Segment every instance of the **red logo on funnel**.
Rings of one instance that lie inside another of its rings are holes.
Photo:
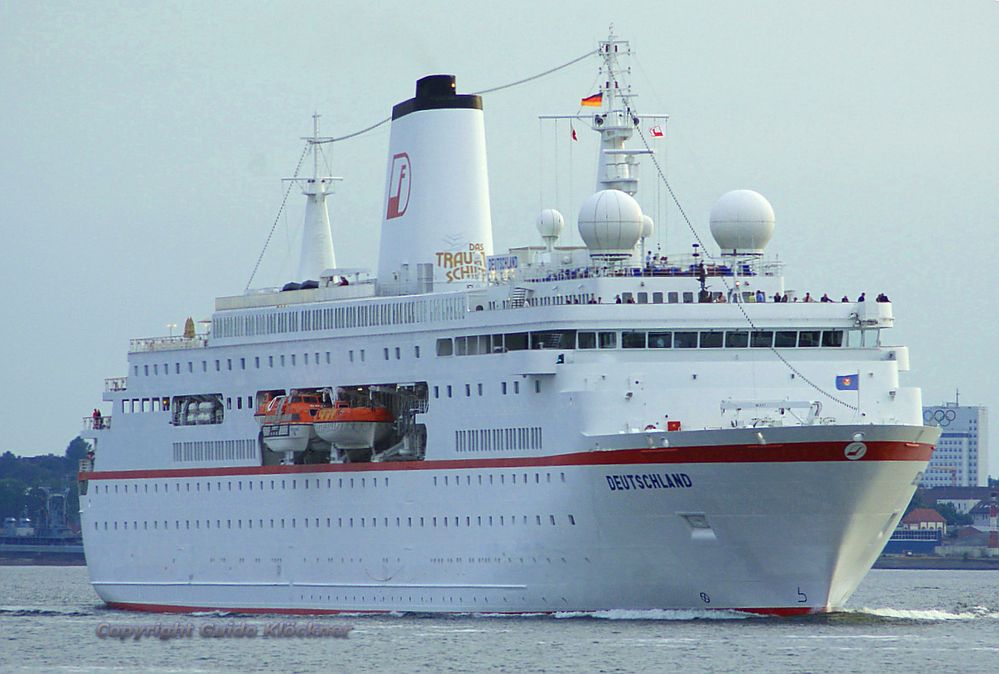
[[[406,211],[410,195],[411,177],[411,168],[408,154],[400,153],[393,156],[389,181],[389,193],[387,206],[386,219],[392,219],[403,215]]]

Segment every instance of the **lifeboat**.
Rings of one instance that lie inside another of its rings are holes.
[[[372,449],[384,441],[391,435],[394,417],[388,409],[382,406],[368,405],[351,406],[347,402],[338,400],[333,406],[320,409],[316,417],[315,430],[319,437],[328,442],[336,449],[347,450]]]
[[[314,425],[317,415],[323,408],[323,397],[317,393],[299,393],[293,391],[290,395],[277,397],[263,402],[258,409],[254,416],[261,425],[262,439],[267,448],[275,452],[284,453],[288,456],[305,450],[318,439]]]

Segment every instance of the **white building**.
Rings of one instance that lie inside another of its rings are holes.
[[[938,406],[927,406],[922,409],[925,424],[941,427],[942,435],[919,487],[988,486],[987,408],[980,406],[962,406],[955,402],[948,402]]]

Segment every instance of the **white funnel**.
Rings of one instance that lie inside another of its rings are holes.
[[[431,75],[418,80],[415,97],[393,107],[378,273],[378,287],[381,294],[410,293],[425,287],[417,282],[417,264],[432,264],[435,289],[460,288],[485,282],[486,257],[492,254],[492,237],[486,161],[483,115],[480,96],[455,94],[455,77],[448,75]]]

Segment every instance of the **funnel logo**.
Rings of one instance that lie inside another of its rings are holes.
[[[386,220],[402,216],[406,211],[410,195],[411,179],[411,168],[408,154],[400,153],[393,156],[389,181]]]

